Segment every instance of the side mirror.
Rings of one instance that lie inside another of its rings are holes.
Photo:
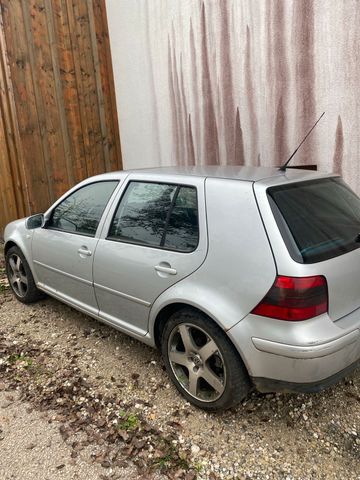
[[[43,225],[44,227],[45,219],[43,214],[37,214],[29,217],[27,219],[25,224],[26,228],[30,230],[42,227]]]

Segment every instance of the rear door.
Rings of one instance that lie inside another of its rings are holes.
[[[327,281],[329,297],[329,315],[335,321],[352,312],[360,307],[360,199],[340,178],[331,177],[314,180],[297,182],[288,182],[267,189],[267,199],[277,223],[277,235],[273,227],[268,229],[273,239],[272,243],[275,253],[279,274],[299,276],[324,275]],[[280,251],[277,239],[279,232],[287,249],[287,255]]]
[[[147,334],[149,310],[156,298],[169,287],[189,275],[199,267],[205,259],[207,248],[207,242],[204,199],[204,179],[188,178],[165,181],[145,180],[138,176],[130,175],[122,189],[118,202],[114,202],[114,208],[103,230],[94,258],[94,287],[102,318],[136,334],[143,335]]]

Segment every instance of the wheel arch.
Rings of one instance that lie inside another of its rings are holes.
[[[247,363],[242,353],[239,348],[235,345],[232,338],[228,335],[226,330],[222,327],[219,321],[208,313],[200,308],[189,303],[183,302],[174,302],[168,304],[161,309],[157,314],[154,322],[153,331],[153,339],[156,347],[159,349],[161,348],[161,339],[162,333],[166,323],[173,314],[177,312],[187,308],[191,309],[196,312],[198,312],[207,317],[219,327],[224,333],[233,347],[236,351],[241,361],[244,365],[247,371],[249,372],[249,368]]]
[[[15,239],[11,238],[5,242],[4,249],[4,255],[5,257],[7,253],[12,247],[16,247],[21,251],[25,258],[28,264],[30,270],[34,278],[36,284],[37,278],[33,267],[31,255],[31,251],[29,251],[29,247],[18,234]]]
[[[15,247],[13,246],[20,248],[18,244],[12,240],[10,240],[6,242],[4,248],[4,255],[6,255],[10,248]]]
[[[190,308],[195,311],[199,312],[208,316],[205,312],[194,306],[188,303],[182,302],[174,302],[176,303],[171,303],[163,307],[157,314],[155,320],[153,329],[154,339],[155,344],[158,349],[161,345],[161,338],[164,327],[169,318],[175,313],[186,308]]]

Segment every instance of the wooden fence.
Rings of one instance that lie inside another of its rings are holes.
[[[44,210],[69,187],[90,175],[122,168],[121,154],[106,13],[104,0],[0,0],[0,236],[6,223],[16,218]]]

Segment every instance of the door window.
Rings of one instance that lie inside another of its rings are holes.
[[[187,252],[193,251],[197,247],[199,235],[196,187],[156,183],[130,182],[120,202],[112,222],[109,233],[109,239],[166,249]]]
[[[187,251],[192,251],[196,249],[198,242],[198,222],[197,199],[196,189],[189,187],[180,187],[170,215],[167,227],[166,235],[164,239],[164,247],[166,248]]]
[[[53,211],[48,227],[54,229],[90,236],[95,236],[96,231],[105,208],[110,198],[118,183],[117,181],[104,181],[87,185],[77,190],[60,203]]]

